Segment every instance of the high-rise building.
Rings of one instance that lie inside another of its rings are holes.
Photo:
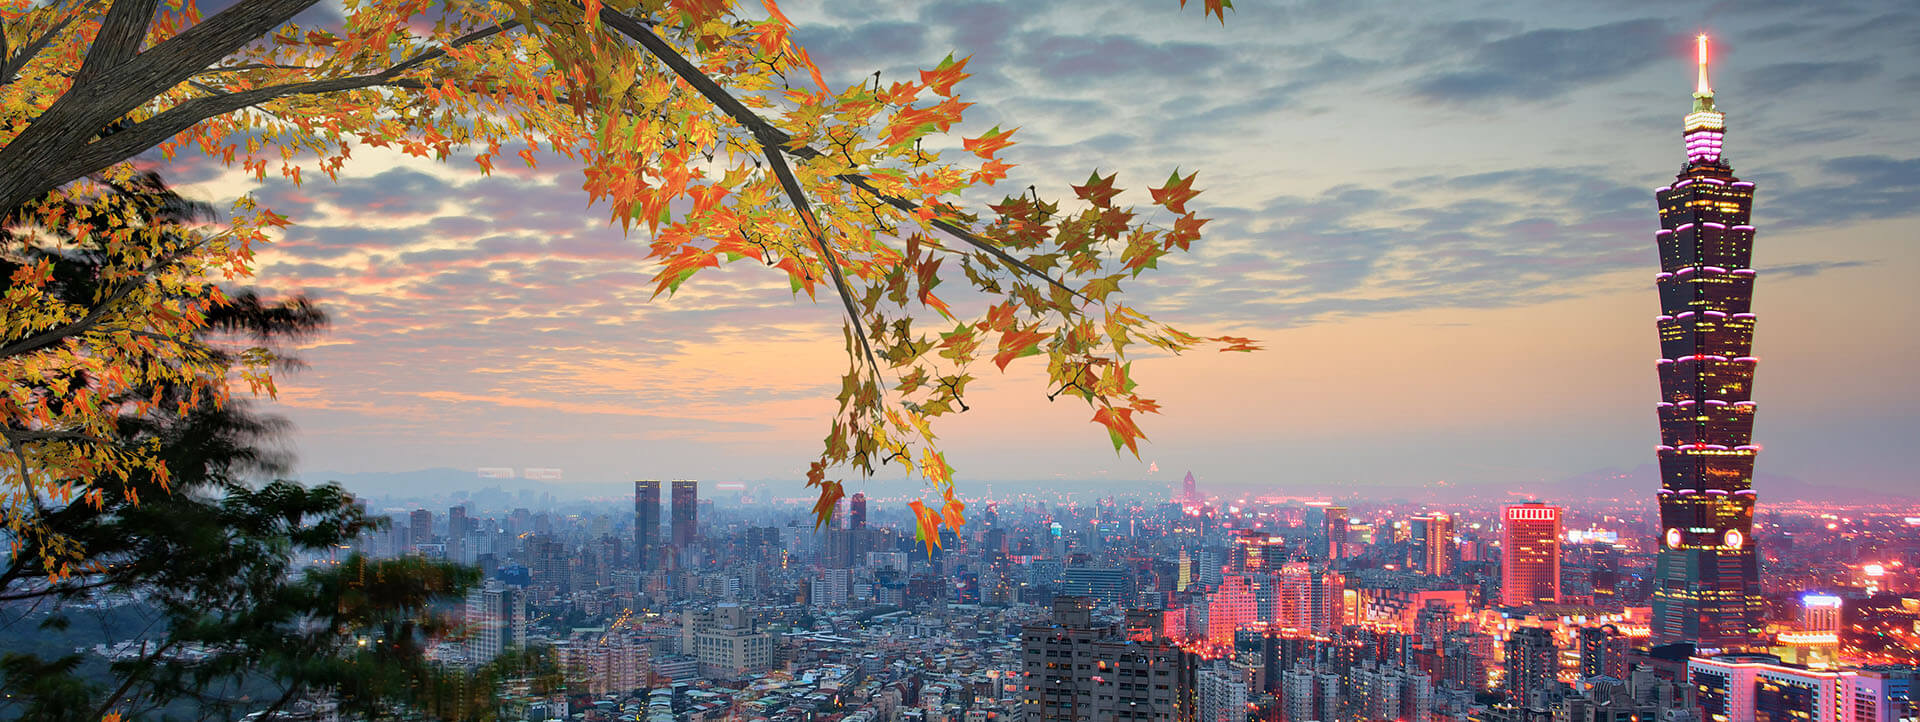
[[[494,659],[507,649],[520,647],[525,644],[527,626],[525,597],[520,589],[506,585],[496,580],[489,580],[485,585],[469,592],[465,604],[465,622],[468,629],[468,661],[475,664],[483,664]]]
[[[1503,514],[1501,585],[1501,603],[1507,606],[1523,606],[1558,603],[1560,596],[1560,550],[1561,508],[1536,502],[1506,507]]]
[[[1323,532],[1327,543],[1327,551],[1328,559],[1335,560],[1342,558],[1345,552],[1345,544],[1348,533],[1348,508],[1340,506],[1330,506],[1325,508],[1324,528]]]
[[[866,528],[868,499],[864,492],[857,492],[851,496],[848,516],[849,528],[857,532]]]
[[[1276,568],[1286,559],[1287,540],[1263,531],[1243,529],[1234,531],[1229,552],[1229,568],[1236,573],[1258,573]]]
[[[1545,697],[1556,683],[1558,667],[1558,651],[1551,632],[1539,627],[1523,627],[1513,631],[1505,646],[1506,690],[1510,701],[1521,707],[1545,706]]]
[[[411,512],[409,520],[409,541],[412,549],[417,550],[432,541],[433,535],[433,513],[426,509],[416,509]]]
[[[1411,528],[1409,566],[1412,570],[1435,576],[1445,576],[1451,574],[1454,544],[1453,519],[1445,513],[1436,512],[1411,519]]]
[[[1246,722],[1249,686],[1239,671],[1224,663],[1216,667],[1200,670],[1197,675],[1197,722]]]
[[[1704,650],[1742,650],[1758,645],[1763,609],[1752,526],[1755,498],[1751,479],[1757,450],[1751,434],[1755,408],[1751,393],[1757,359],[1749,354],[1756,319],[1750,308],[1755,275],[1750,259],[1755,230],[1750,220],[1755,184],[1737,179],[1721,153],[1725,124],[1707,77],[1707,40],[1698,37],[1699,73],[1692,111],[1684,119],[1687,158],[1674,184],[1656,189],[1661,227],[1656,236],[1662,270],[1657,277],[1662,310],[1657,322],[1662,350],[1657,365],[1663,396],[1657,406],[1663,440],[1656,448],[1663,483],[1658,493],[1663,531],[1656,563],[1651,632],[1656,643],[1689,642]]]
[[[1182,484],[1182,492],[1180,501],[1191,504],[1201,502],[1202,498],[1197,490],[1197,481],[1190,470],[1185,475]]]
[[[1579,678],[1591,678],[1604,676],[1623,681],[1627,680],[1630,667],[1628,656],[1631,649],[1631,640],[1620,632],[1616,626],[1581,627],[1577,634],[1579,660]]]
[[[1167,721],[1195,719],[1198,695],[1187,654],[1164,637],[1137,639],[1127,633],[1126,626],[1095,624],[1092,617],[1093,601],[1084,597],[1064,596],[1054,597],[1052,622],[1025,626],[1021,634],[1024,681],[1022,700],[1026,722],[1074,722],[1123,719]]]
[[[671,488],[671,525],[672,543],[675,547],[684,549],[692,545],[697,536],[698,482],[693,480],[673,480]]]
[[[636,480],[634,484],[635,508],[633,551],[636,568],[649,569],[657,564],[656,549],[660,539],[659,535],[661,502],[660,482],[656,480]]]

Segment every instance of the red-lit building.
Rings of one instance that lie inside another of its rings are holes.
[[[1508,507],[1503,512],[1501,587],[1502,605],[1519,607],[1537,604],[1554,604],[1560,602],[1560,550],[1562,509],[1534,501]]]

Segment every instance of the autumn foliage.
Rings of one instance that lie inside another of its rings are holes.
[[[262,357],[232,368],[179,346],[218,297],[211,280],[247,274],[250,251],[284,220],[242,199],[227,222],[160,234],[113,205],[101,188],[131,178],[134,157],[156,147],[166,159],[194,152],[265,178],[270,172],[299,183],[335,177],[357,147],[393,147],[415,156],[474,162],[480,172],[557,154],[583,163],[582,191],[650,245],[656,296],[672,294],[704,269],[750,260],[786,276],[795,293],[832,302],[844,315],[848,364],[820,455],[807,472],[824,522],[842,491],[831,475],[895,464],[924,477],[935,498],[912,504],[928,545],[966,519],[932,423],[966,409],[965,392],[984,360],[1003,370],[1020,357],[1045,357],[1050,397],[1081,398],[1118,448],[1137,452],[1141,418],[1158,407],[1139,394],[1131,360],[1143,348],[1175,353],[1202,345],[1250,351],[1246,339],[1198,337],[1154,321],[1122,299],[1125,284],[1196,241],[1206,221],[1193,210],[1196,175],[1176,173],[1150,193],[1151,207],[1124,206],[1114,176],[1091,176],[1067,205],[1022,192],[974,209],[960,198],[1006,178],[1017,128],[950,139],[971,105],[960,94],[969,59],[949,56],[911,79],[830,88],[773,0],[748,8],[727,0],[348,0],[343,22],[311,27],[290,21],[316,0],[244,0],[204,18],[191,0],[163,6],[158,0],[0,0],[0,206],[9,233],[0,253],[24,259],[71,234],[79,212],[111,219],[84,239],[118,254],[125,294],[78,303],[49,298],[30,263],[15,273],[0,304],[0,370],[11,382],[0,408],[10,464],[3,481],[8,508],[81,502],[89,478],[153,465],[140,449],[113,444],[111,420],[121,413],[168,413],[126,393],[156,373],[222,398],[235,371],[270,390]],[[964,289],[970,311],[944,300],[942,285]],[[1231,4],[1206,0],[1208,16]],[[174,248],[159,237],[195,239]]]

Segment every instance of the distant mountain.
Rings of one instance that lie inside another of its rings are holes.
[[[1625,496],[1650,495],[1660,486],[1657,464],[1644,464],[1628,469],[1604,469],[1568,477],[1558,481],[1529,486],[1514,490],[1536,495],[1545,500],[1613,499]],[[1831,502],[1858,503],[1863,500],[1874,499],[1892,502],[1920,501],[1913,496],[1808,482],[1791,476],[1761,473],[1756,476],[1753,486],[1762,504],[1768,501]]]

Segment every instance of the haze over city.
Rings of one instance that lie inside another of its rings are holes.
[[[1265,351],[1142,361],[1136,374],[1165,413],[1140,420],[1149,440],[1139,459],[1114,453],[1084,403],[1046,400],[1036,363],[982,375],[966,412],[942,425],[942,444],[963,482],[1119,479],[1163,487],[1189,468],[1214,488],[1260,490],[1448,485],[1495,489],[1623,474],[1650,490],[1655,436],[1653,188],[1671,181],[1694,33],[1715,33],[1716,84],[1735,129],[1727,154],[1758,185],[1757,440],[1765,446],[1757,487],[1913,490],[1916,391],[1904,371],[1920,363],[1911,280],[1920,269],[1920,130],[1915,9],[1898,3],[1613,3],[1545,10],[1526,3],[1437,4],[1243,3],[1225,23],[1171,22],[1157,9],[1076,4],[817,2],[786,7],[830,86],[907,77],[951,52],[972,56],[964,99],[977,102],[958,134],[1017,126],[1013,175],[995,190],[1059,196],[1090,169],[1116,173],[1135,204],[1173,168],[1197,173],[1208,237],[1133,290],[1131,303],[1198,332],[1255,337]],[[798,482],[819,444],[844,362],[834,304],[794,299],[782,277],[751,266],[727,267],[672,297],[649,301],[644,234],[625,236],[580,197],[578,165],[548,157],[535,172],[507,163],[493,176],[367,148],[337,184],[268,182],[260,200],[298,223],[260,256],[259,286],[312,292],[336,318],[332,330],[301,352],[312,368],[283,377],[277,410],[296,422],[300,469],[309,481],[436,468],[562,469],[562,484],[662,477]],[[205,197],[223,198],[249,186],[233,171],[219,178],[203,165],[172,172]],[[886,470],[863,489],[910,493],[921,485]]]

